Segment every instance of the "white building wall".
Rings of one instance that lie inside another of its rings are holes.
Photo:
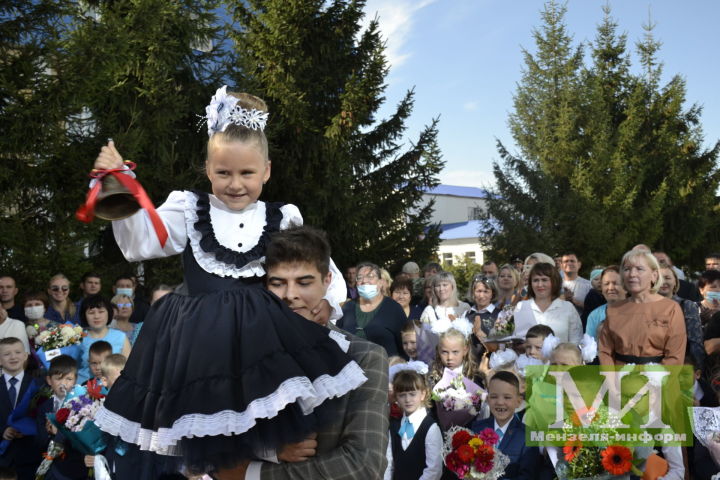
[[[441,241],[438,250],[439,263],[447,263],[449,258],[454,262],[459,257],[461,258],[470,253],[470,257],[474,259],[475,263],[483,263],[484,261],[483,251],[479,243],[477,238],[469,238],[465,239],[458,239]]]

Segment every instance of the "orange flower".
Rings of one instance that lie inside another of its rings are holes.
[[[571,441],[567,442],[563,448],[564,457],[567,462],[571,462],[579,453],[582,448],[582,443],[576,439],[575,441]]]
[[[630,471],[632,467],[632,452],[627,447],[621,446],[610,446],[601,451],[602,465],[606,471],[614,475],[622,475]]]

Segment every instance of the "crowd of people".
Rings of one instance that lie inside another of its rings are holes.
[[[344,278],[330,257],[330,247],[323,233],[305,226],[297,206],[258,200],[272,170],[264,129],[269,116],[264,100],[221,87],[206,107],[208,141],[205,171],[213,192],[174,191],[156,211],[145,198],[138,212],[112,221],[113,237],[129,262],[180,255],[185,275],[177,288],[159,286],[147,297],[134,275],[115,278],[110,297],[102,295],[104,278],[92,272],[79,279],[77,301],[71,300],[72,281],[60,273],[49,279],[46,292],[27,291],[8,274],[0,275],[0,430],[0,478],[34,479],[39,465],[45,465],[47,480],[80,479],[106,465],[108,477],[137,480],[182,476],[220,480],[367,479],[451,479],[456,476],[441,458],[448,430],[462,426],[481,433],[509,458],[503,479],[554,479],[558,449],[527,446],[523,416],[527,410],[524,370],[533,365],[634,364],[693,365],[693,402],[712,409],[720,426],[720,255],[711,255],[696,284],[690,283],[666,254],[638,244],[615,265],[592,267],[588,279],[581,278],[581,257],[569,252],[555,258],[539,252],[501,265],[487,261],[466,292],[459,292],[455,277],[435,262],[421,268],[408,261],[397,276],[368,261],[346,269]],[[87,418],[103,436],[92,452],[83,451],[53,419],[77,384],[86,384],[88,392],[104,392],[104,402]],[[687,448],[661,446],[665,480],[709,479],[719,471],[720,440]],[[98,192],[108,175],[139,192],[133,163],[124,160],[111,139],[93,163],[93,180],[80,218],[91,219]],[[50,335],[80,341],[72,351],[44,348]],[[449,390],[465,391],[463,408],[455,408]]]

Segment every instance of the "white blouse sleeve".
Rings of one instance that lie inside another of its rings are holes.
[[[425,442],[425,449],[426,465],[419,480],[438,480],[442,477],[443,469],[443,460],[442,455],[443,439],[439,428],[437,424],[432,424],[427,432]]]
[[[168,239],[163,249],[160,244],[148,214],[145,210],[140,210],[128,218],[112,222],[113,232],[118,245],[128,261],[139,261],[170,256],[181,253],[185,248],[187,241],[187,236],[184,213],[186,198],[186,193],[181,191],[172,191],[165,203],[156,209],[168,232]]]
[[[345,301],[347,296],[347,288],[343,276],[331,258],[330,260],[331,282],[324,298],[328,302],[332,309],[330,319],[333,323],[338,319],[342,317],[342,312],[341,303]],[[283,230],[295,226],[303,226],[303,218],[298,208],[292,204],[287,204],[281,207],[283,218],[280,224],[280,229]]]
[[[568,312],[568,341],[575,344],[579,345],[582,340],[583,334],[582,322],[578,313],[577,310],[572,303],[568,302],[567,308]]]

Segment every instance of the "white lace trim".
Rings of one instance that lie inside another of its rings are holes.
[[[720,433],[720,407],[716,407],[712,408],[708,407],[689,407],[690,413],[692,420],[692,425],[693,433],[704,446],[708,448],[708,443],[712,438],[714,433]]]
[[[197,210],[197,204],[198,196],[192,192],[187,191],[186,194],[184,210],[186,223],[186,229],[194,257],[197,262],[205,271],[222,277],[243,278],[247,278],[255,276],[260,277],[265,276],[265,271],[262,265],[265,259],[264,256],[241,267],[219,261],[212,252],[205,252],[200,245],[202,234],[196,230],[194,225],[198,221]]]
[[[347,353],[351,342],[346,339],[345,335],[340,332],[334,330],[330,330],[329,333],[330,338],[336,342],[343,352]]]
[[[227,410],[211,414],[191,414],[185,415],[176,420],[170,428],[162,428],[155,431],[141,427],[140,423],[131,421],[103,407],[96,414],[95,422],[100,429],[125,441],[139,445],[141,450],[150,450],[161,454],[172,455],[178,453],[177,442],[182,438],[224,435],[239,435],[251,429],[259,418],[273,418],[287,405],[294,402],[298,403],[304,414],[309,414],[319,405],[328,399],[342,396],[363,384],[367,379],[361,367],[352,360],[336,376],[322,375],[311,383],[307,377],[293,377],[283,382],[276,391],[265,397],[252,401],[246,410],[242,412]]]

